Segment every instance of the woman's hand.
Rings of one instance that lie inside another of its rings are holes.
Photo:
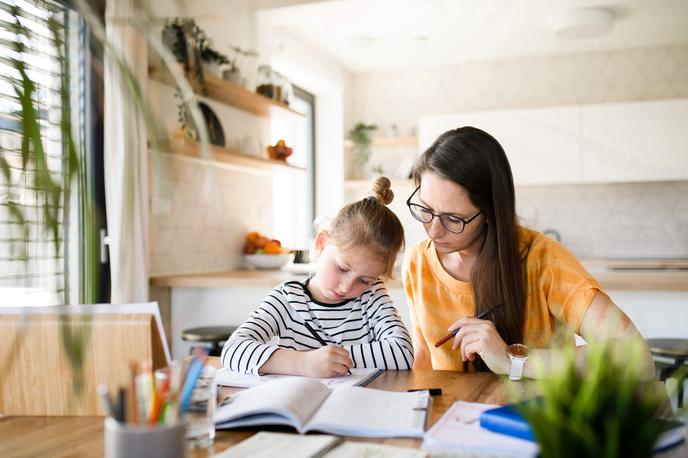
[[[474,361],[476,354],[480,356],[487,366],[496,374],[509,374],[511,363],[506,350],[507,346],[497,331],[494,325],[491,321],[468,317],[456,321],[447,329],[451,332],[459,328],[459,330],[454,338],[452,349],[460,348],[462,361]]]
[[[315,350],[303,351],[297,352],[300,354],[301,364],[299,371],[302,375],[314,377],[333,377],[349,373],[349,369],[354,365],[347,350],[339,346],[328,345]]]

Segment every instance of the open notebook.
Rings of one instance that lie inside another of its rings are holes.
[[[284,425],[294,427],[298,432],[319,431],[332,434],[365,437],[422,437],[430,401],[428,391],[414,392],[392,392],[354,386],[331,388],[316,380],[290,377],[267,382],[240,392],[232,396],[229,404],[219,407],[215,414],[216,429],[261,425]]]
[[[416,449],[375,443],[346,441],[339,437],[328,435],[301,435],[273,432],[260,432],[221,453],[213,456],[216,458],[272,458],[278,456],[285,456],[286,450],[290,458],[345,458],[354,457],[377,458],[426,458],[429,453]]]
[[[223,368],[217,371],[215,379],[217,385],[246,388],[258,385],[265,382],[290,377],[304,378],[319,381],[329,387],[354,386],[365,386],[378,376],[383,373],[383,369],[369,368],[353,368],[350,370],[351,374],[336,377],[324,378],[307,377],[283,375],[263,375],[259,376],[239,373]]]

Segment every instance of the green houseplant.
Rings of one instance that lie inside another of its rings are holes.
[[[377,125],[358,122],[354,126],[348,133],[348,138],[353,144],[354,152],[353,161],[357,177],[361,177],[363,174],[363,169],[370,158],[371,152],[370,146],[372,142],[372,135],[377,129]]]
[[[543,457],[651,457],[653,447],[663,428],[661,424],[652,421],[659,413],[666,395],[656,390],[656,385],[642,381],[640,362],[641,345],[639,341],[629,343],[621,352],[618,345],[613,342],[593,342],[588,344],[587,359],[587,371],[584,375],[576,367],[573,348],[566,352],[559,368],[538,384],[541,395],[540,402],[520,404],[522,414],[532,427]]]
[[[29,265],[29,253],[20,251],[26,246],[31,226],[31,214],[38,213],[42,216],[37,227],[52,246],[55,262],[59,262],[59,254],[69,242],[68,213],[72,194],[78,196],[78,204],[83,209],[84,239],[84,277],[89,275],[90,266],[98,262],[98,244],[89,227],[93,220],[91,213],[92,203],[88,194],[79,192],[87,187],[85,165],[79,142],[75,140],[71,123],[68,73],[70,68],[65,54],[64,28],[55,17],[49,15],[50,47],[54,52],[60,78],[56,90],[60,99],[59,128],[61,136],[62,156],[58,162],[48,156],[44,128],[46,107],[38,86],[31,76],[26,57],[32,52],[32,31],[22,23],[23,12],[15,5],[8,10],[14,22],[4,24],[17,38],[12,42],[16,56],[8,56],[7,60],[18,76],[9,79],[21,109],[11,114],[16,120],[20,139],[19,160],[12,154],[7,154],[3,144],[0,159],[0,178],[13,190],[13,183],[23,183],[34,194],[35,205],[30,201],[28,207],[19,193],[10,192],[4,199],[14,229],[21,234],[11,246]],[[208,136],[192,89],[175,63],[182,58],[188,61],[187,47],[168,50],[153,32],[155,20],[143,8],[140,17],[127,19],[130,24],[145,36],[150,47],[159,53],[179,87],[180,103],[185,105],[187,121],[200,126],[197,136],[204,154],[208,154]],[[95,38],[114,61],[122,87],[145,117],[152,150],[157,152],[161,133],[144,100],[138,83],[122,56],[107,39],[103,22],[86,1],[75,0],[75,8],[83,15]],[[72,370],[73,401],[79,401],[83,391],[83,367],[92,330],[89,320],[73,320],[68,314],[60,317],[60,333],[58,345],[63,349]],[[0,361],[0,383],[13,365],[21,360],[21,333]],[[81,298],[70,298],[68,288],[61,289],[60,303],[94,303],[92,278],[85,278]],[[63,282],[68,285],[68,271]]]

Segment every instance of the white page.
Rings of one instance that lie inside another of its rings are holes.
[[[314,413],[327,397],[331,390],[321,383],[317,381],[301,378],[290,377],[261,384],[233,395],[229,404],[219,407],[215,414],[215,422],[219,428],[245,425],[268,424],[289,424],[301,431],[302,427]],[[255,415],[247,421],[242,421],[241,417]],[[257,417],[256,414],[267,414],[264,418]]]
[[[0,313],[4,315],[22,315],[47,314],[78,315],[121,314],[148,314],[153,315],[160,337],[167,364],[168,366],[171,361],[170,354],[157,302],[150,302],[146,303],[112,304],[59,305],[51,306],[23,307],[0,307]]]
[[[427,391],[413,392],[400,392],[386,391],[360,387],[343,387],[333,391],[307,425],[308,429],[326,432],[333,434],[369,437],[421,437],[423,433],[430,399]]]
[[[265,382],[290,377],[313,380],[319,381],[330,388],[336,388],[344,386],[360,386],[364,385],[371,379],[378,375],[383,370],[372,368],[355,368],[351,369],[351,375],[346,375],[328,378],[304,377],[300,376],[278,375],[267,375],[257,376],[249,374],[242,374],[223,368],[216,372],[216,384],[223,386],[228,386],[245,388],[255,386]]]
[[[442,451],[461,451],[465,453],[471,452],[483,456],[513,456],[532,457],[537,455],[538,448],[536,443],[493,432],[480,427],[479,421],[480,413],[486,410],[498,407],[497,405],[456,401],[430,429],[424,436],[422,448],[431,452]]]
[[[271,458],[283,456],[287,456],[295,458],[309,458],[315,456],[328,447],[333,445],[340,440],[332,435],[301,435],[285,433],[269,432],[258,432],[258,433],[219,454],[214,455],[214,458]]]

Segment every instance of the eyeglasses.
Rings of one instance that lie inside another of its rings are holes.
[[[409,208],[410,212],[414,218],[423,223],[431,223],[434,218],[438,217],[443,227],[448,231],[457,234],[462,233],[466,225],[472,221],[483,212],[481,210],[473,216],[467,219],[452,214],[444,213],[436,214],[430,209],[419,204],[412,203],[411,200],[415,194],[419,191],[420,187],[419,185],[407,200],[406,203]]]

